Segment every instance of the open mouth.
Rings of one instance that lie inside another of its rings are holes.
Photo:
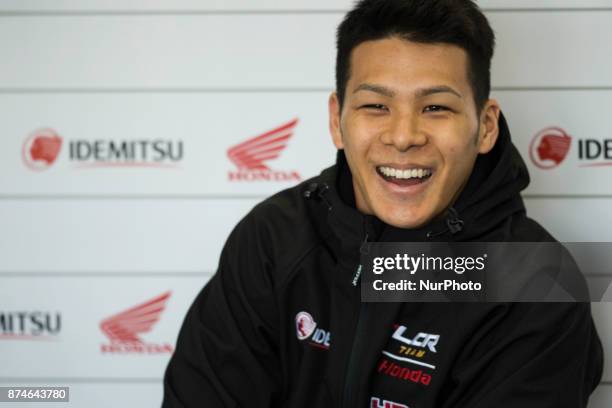
[[[432,169],[428,168],[419,168],[401,169],[385,166],[377,166],[376,169],[377,173],[386,181],[401,186],[411,186],[424,183],[430,179],[433,173]]]

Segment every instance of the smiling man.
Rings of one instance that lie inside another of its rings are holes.
[[[499,106],[495,100],[482,101],[476,97],[469,80],[469,57],[465,50],[456,45],[435,43],[420,43],[404,39],[399,34],[363,42],[353,49],[348,80],[343,86],[343,94],[335,93],[330,97],[330,126],[336,148],[344,149],[352,175],[357,208],[368,214],[375,214],[387,224],[404,228],[420,227],[444,212],[457,199],[472,171],[477,155],[488,153],[493,147],[498,135]],[[339,78],[346,78],[346,73],[341,73]]]
[[[489,96],[494,36],[486,18],[470,0],[364,0],[348,13],[337,31],[336,91],[329,98],[329,127],[338,152],[336,164],[312,179],[275,195],[256,206],[234,229],[222,252],[218,271],[195,300],[186,317],[164,380],[164,407],[441,407],[446,408],[585,407],[602,374],[602,349],[587,303],[364,303],[360,299],[359,254],[366,242],[554,241],[553,237],[527,215],[519,192],[529,184],[528,172],[512,141],[498,103]]]

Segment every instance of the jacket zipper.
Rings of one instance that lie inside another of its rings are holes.
[[[356,330],[351,348],[344,387],[341,407],[346,408],[355,408],[355,383],[357,382],[360,371],[357,365],[357,357],[363,354],[365,334],[366,327],[364,322],[369,311],[367,304],[360,301],[360,305]],[[358,285],[362,269],[361,258],[361,254],[367,250],[368,238],[367,217],[364,220],[364,239],[361,244],[360,249],[360,259],[359,264],[352,281],[352,285],[356,287]]]
[[[360,371],[359,367],[357,365],[357,357],[363,354],[365,334],[366,327],[364,322],[369,311],[367,304],[362,302],[359,311],[357,327],[354,337],[348,364],[347,372],[343,394],[343,399],[341,407],[346,408],[354,408],[357,406],[355,402],[356,395],[354,390]]]
[[[363,267],[361,261],[361,255],[365,253],[368,249],[367,247],[369,234],[368,236],[368,233],[366,228],[364,240],[362,242],[360,246],[360,261],[352,280],[352,285],[356,287],[358,285],[362,271]]]

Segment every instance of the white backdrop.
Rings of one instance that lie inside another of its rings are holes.
[[[231,228],[253,205],[270,194],[295,183],[295,174],[305,180],[333,162],[334,150],[327,132],[326,101],[334,83],[334,31],[351,1],[191,0],[5,0],[0,1],[0,252],[0,363],[0,385],[70,385],[72,407],[152,407],[161,403],[161,378],[170,353],[159,349],[173,344],[187,307],[215,269],[221,247]],[[524,195],[529,213],[562,241],[612,241],[612,170],[604,156],[591,161],[579,159],[578,141],[612,139],[608,109],[612,103],[612,0],[480,0],[499,38],[492,73],[494,91],[509,121],[513,137],[531,171],[532,183]],[[230,181],[237,168],[227,157],[228,148],[298,118],[287,148],[269,165],[280,181]],[[100,326],[101,321],[170,291],[158,321],[140,337],[148,348],[142,352],[103,352],[110,339]],[[138,167],[96,166],[92,160],[80,162],[70,158],[70,146],[81,143],[108,153],[108,140],[117,143],[162,141],[184,147],[181,160],[152,163],[150,154]],[[573,139],[567,156],[556,168],[542,171],[528,156],[534,135],[550,125],[561,128]],[[594,312],[607,355],[603,382],[592,398],[591,408],[612,407],[612,304],[593,304]],[[29,141],[43,128],[51,129],[63,143],[56,156],[52,147],[45,166],[33,170]],[[31,317],[60,316],[61,325],[41,334]],[[22,327],[18,322],[20,313],[28,320]]]

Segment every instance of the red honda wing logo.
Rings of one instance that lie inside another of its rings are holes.
[[[106,319],[101,322],[100,327],[106,336],[114,343],[143,343],[138,334],[149,332],[159,319],[162,312],[165,308],[167,300],[170,296],[171,292],[167,292],[146,302]]]
[[[297,118],[291,121],[265,133],[249,139],[237,145],[230,148],[227,153],[230,160],[241,170],[271,170],[264,162],[277,158],[280,154],[287,146],[289,140],[292,136],[298,120]]]

